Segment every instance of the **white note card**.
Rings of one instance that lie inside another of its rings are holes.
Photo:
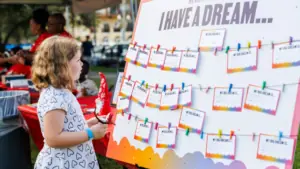
[[[178,71],[181,59],[182,52],[180,51],[174,51],[172,54],[172,51],[168,51],[166,55],[165,64],[164,62],[163,70],[167,70]]]
[[[136,61],[139,49],[139,47],[135,46],[134,48],[134,45],[129,45],[129,48],[126,55],[125,60],[128,62],[132,61]]]
[[[280,92],[281,91],[277,90],[266,88],[263,90],[262,91],[262,87],[255,86],[253,85],[249,85],[247,94],[244,106],[245,109],[261,112],[273,115],[277,114],[276,113],[278,104],[280,96]]]
[[[216,111],[235,111],[239,112],[242,110],[242,106],[244,93],[244,88],[232,88],[230,92],[229,93],[229,88],[225,88],[217,87],[214,91],[213,107],[212,109]]]
[[[243,48],[238,51],[236,50],[231,50],[228,52],[227,69],[227,73],[232,73],[246,71],[252,71],[257,69],[257,55],[258,49],[255,47],[251,47],[253,48]]]
[[[207,138],[206,157],[209,158],[222,158],[235,160],[235,156],[236,138],[234,135],[230,140],[230,136],[223,136],[219,137],[218,135],[212,135],[208,134]]]
[[[146,123],[143,121],[138,121],[137,126],[135,133],[134,139],[147,143],[149,142],[149,140],[151,132],[152,127],[152,123],[148,122]]]
[[[149,107],[154,108],[159,108],[160,106],[162,94],[162,89],[158,88],[157,89],[153,88],[150,88],[149,94],[147,100],[147,104],[145,104]]]
[[[300,43],[299,41],[295,41],[297,42],[293,42],[291,45],[288,43],[275,45],[274,47],[273,56],[273,65],[272,63],[273,68],[279,68],[296,66],[300,66],[300,54],[299,56],[300,50]]]
[[[180,107],[187,106],[187,107],[191,106],[192,102],[192,86],[190,85],[186,87],[185,87],[179,91],[179,105]]]
[[[146,48],[144,49],[140,48],[138,54],[137,59],[137,63],[138,65],[143,67],[145,68],[147,67],[150,53],[150,50]]]
[[[161,102],[160,106],[160,110],[173,110],[178,108],[179,91],[179,90],[177,87],[176,89],[170,90],[166,90],[166,92],[162,92]]]
[[[131,80],[129,81],[128,79],[124,79],[124,81],[122,85],[121,90],[119,95],[125,97],[131,97],[132,93],[135,83],[136,82],[131,81]]]
[[[9,81],[10,85],[11,88],[22,87],[28,87],[29,85],[28,80],[26,79],[18,79],[14,80],[11,80]]]
[[[202,30],[201,35],[200,42],[199,47],[200,45],[200,49],[204,50],[214,48],[218,48],[218,50],[221,50],[223,46],[224,39],[226,31],[225,29],[216,29],[212,30]]]
[[[175,148],[176,142],[177,128],[175,127],[169,127],[171,128],[163,127],[159,127],[158,130],[157,143],[156,147],[159,148]]]
[[[151,51],[150,57],[149,61],[148,66],[151,67],[161,68],[164,64],[167,51],[166,49],[162,49],[158,50],[154,48],[152,48]]]
[[[293,159],[294,147],[295,143],[295,139],[282,137],[280,140],[278,136],[273,136],[265,135],[261,134],[260,136],[258,148],[257,153],[257,158],[262,160],[271,161],[276,161],[281,163],[290,164],[292,163]]]
[[[131,99],[136,103],[137,103],[143,107],[144,107],[147,98],[149,93],[149,89],[146,89],[146,87],[141,85],[139,85],[141,84],[136,82],[135,86],[133,90]]]
[[[186,107],[183,107],[182,112],[181,110],[181,115],[178,127],[180,128],[187,129],[189,128],[191,132],[194,132],[200,134],[204,123],[205,116],[205,112],[198,110]]]
[[[113,97],[112,104],[117,104],[117,102],[118,94],[119,94],[122,82],[124,72],[123,74],[123,72],[119,72],[115,85],[115,88],[113,93]]]
[[[185,72],[197,73],[196,72],[196,71],[198,63],[200,53],[196,51],[186,51],[188,52],[183,52],[180,64],[180,71]]]
[[[129,103],[130,103],[129,99],[125,97],[118,96],[117,105],[117,111],[125,111],[126,110],[127,111],[129,107]]]

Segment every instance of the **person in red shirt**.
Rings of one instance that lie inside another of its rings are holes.
[[[64,17],[61,13],[57,13],[50,15],[50,17],[48,19],[48,31],[50,34],[57,35],[61,36],[66,37],[72,38],[72,35],[65,30],[66,21]]]
[[[17,53],[17,55],[22,57],[26,59],[28,62],[32,62],[33,58],[34,55],[41,43],[46,39],[52,36],[52,35],[47,32],[46,28],[49,15],[48,11],[42,8],[36,10],[32,12],[32,17],[30,20],[30,29],[33,35],[37,35],[38,37],[34,43],[29,51],[29,53],[27,53],[23,51],[22,50]]]

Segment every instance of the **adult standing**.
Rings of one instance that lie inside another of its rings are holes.
[[[83,59],[89,62],[90,59],[92,54],[92,51],[94,47],[91,41],[90,42],[90,37],[88,36],[86,36],[86,40],[83,42],[82,43]]]

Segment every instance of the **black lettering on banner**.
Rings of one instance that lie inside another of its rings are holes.
[[[175,9],[168,11],[162,11],[158,26],[158,31],[164,31],[172,29],[179,29],[198,26],[198,27],[203,26],[223,25],[236,24],[269,24],[273,22],[273,18],[271,17],[260,18],[257,14],[258,9],[263,10],[260,8],[258,8],[258,0],[254,1],[236,2],[221,3],[201,5],[200,6],[194,5],[192,7],[188,7],[179,9]],[[198,3],[199,0],[190,0],[190,3]],[[199,11],[203,10],[203,14]]]

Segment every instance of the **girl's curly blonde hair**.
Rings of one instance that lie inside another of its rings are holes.
[[[37,89],[47,88],[50,85],[56,88],[65,88],[70,90],[74,89],[74,80],[72,79],[71,72],[69,66],[69,62],[76,54],[80,49],[75,40],[69,38],[54,36],[43,41],[38,50],[34,58],[32,69],[32,80],[34,84]]]

